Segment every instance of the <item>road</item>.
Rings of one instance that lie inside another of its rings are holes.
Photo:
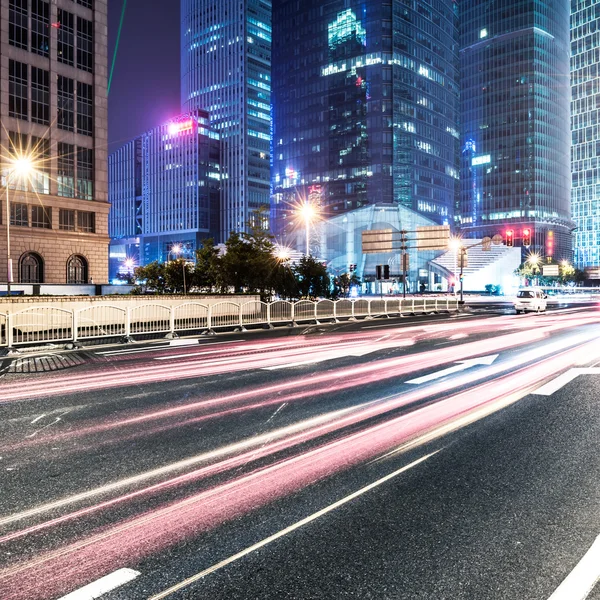
[[[467,314],[360,321],[182,340],[94,348],[17,357],[3,362],[0,380],[0,596],[3,600],[211,598],[218,599],[288,599],[332,598],[575,600],[600,597],[594,585],[600,572],[600,486],[600,307],[565,305],[541,315],[514,315],[486,308]]]

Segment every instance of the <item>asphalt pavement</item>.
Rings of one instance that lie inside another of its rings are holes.
[[[544,315],[513,315],[505,310],[328,324],[164,342],[152,342],[14,357],[4,362],[0,383],[0,597],[7,600],[27,599],[250,598],[549,599],[576,600],[586,598],[572,585],[560,588],[600,535],[599,443],[600,413],[600,313],[595,306],[560,306]],[[586,572],[591,599],[596,594],[594,574]]]

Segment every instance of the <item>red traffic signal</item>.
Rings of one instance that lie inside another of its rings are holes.
[[[514,230],[510,229],[506,231],[506,246],[509,247],[513,247],[514,245]]]
[[[531,229],[529,228],[524,228],[523,231],[523,246],[527,247],[531,246]]]

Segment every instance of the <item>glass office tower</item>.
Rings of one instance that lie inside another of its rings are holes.
[[[111,205],[109,228],[112,240],[110,250],[110,277],[131,270],[131,265],[144,265],[153,261],[164,261],[179,257],[194,260],[195,252],[204,239],[212,238],[219,243],[219,135],[210,128],[208,114],[203,111],[193,111],[179,116],[149,131],[129,142],[109,156],[109,197]]]
[[[507,230],[514,230],[515,245],[523,245],[523,230],[530,229],[532,236],[530,251],[558,259],[570,259],[572,255],[570,205],[570,133],[569,0],[505,0],[501,2],[483,2],[479,0],[465,0],[460,3],[461,19],[461,198],[458,222],[465,237],[504,236]]]
[[[311,0],[279,0],[273,7],[273,128],[272,213],[277,237],[293,245],[300,245],[295,209],[304,202],[316,204],[323,218],[332,217],[376,203],[402,206],[419,213],[440,224],[452,222],[458,194],[459,153],[458,111],[459,107],[458,68],[458,41],[456,3],[451,0],[409,1]],[[317,241],[310,250],[317,255]]]
[[[594,270],[597,276],[600,267],[600,174],[598,160],[600,153],[600,139],[598,113],[600,106],[600,81],[599,77],[600,51],[600,0],[572,0],[571,39],[572,54],[571,58],[572,80],[572,204],[573,218],[577,228],[574,233],[574,263],[577,268]]]
[[[182,112],[203,108],[209,112],[212,127],[220,134],[222,179],[221,196],[221,239],[227,239],[231,231],[243,231],[254,210],[270,204],[271,76],[271,0],[181,0],[181,30]]]

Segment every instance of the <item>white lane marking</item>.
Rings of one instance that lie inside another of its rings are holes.
[[[362,495],[395,477],[407,471],[437,454],[441,450],[437,450],[410,463],[401,468],[345,497],[317,512],[289,526],[232,556],[208,568],[164,591],[147,599],[150,600],[160,600],[180,590],[226,566],[279,539],[285,536]]]
[[[532,392],[532,394],[550,396],[581,375],[596,375],[600,374],[600,368],[596,367],[590,368],[573,368],[554,379]]]
[[[46,416],[46,414],[44,413],[34,419],[30,424],[33,424],[40,420]]]
[[[176,339],[172,340],[169,342],[169,346],[173,347],[174,346],[184,346],[197,345],[201,342],[199,338],[193,339],[189,339],[185,338],[183,339]]]
[[[137,578],[141,573],[132,569],[126,568],[122,568],[63,597],[58,600],[93,600],[108,592],[113,590]]]
[[[478,365],[484,365],[488,366],[492,364],[499,355],[497,354],[481,357],[460,361],[459,360],[457,365],[417,378],[404,382],[408,384],[417,384],[426,383],[433,380],[441,378],[445,376],[459,372]]]
[[[588,596],[600,579],[600,535],[595,541],[588,551],[572,571],[550,597],[549,600],[584,600]]]

